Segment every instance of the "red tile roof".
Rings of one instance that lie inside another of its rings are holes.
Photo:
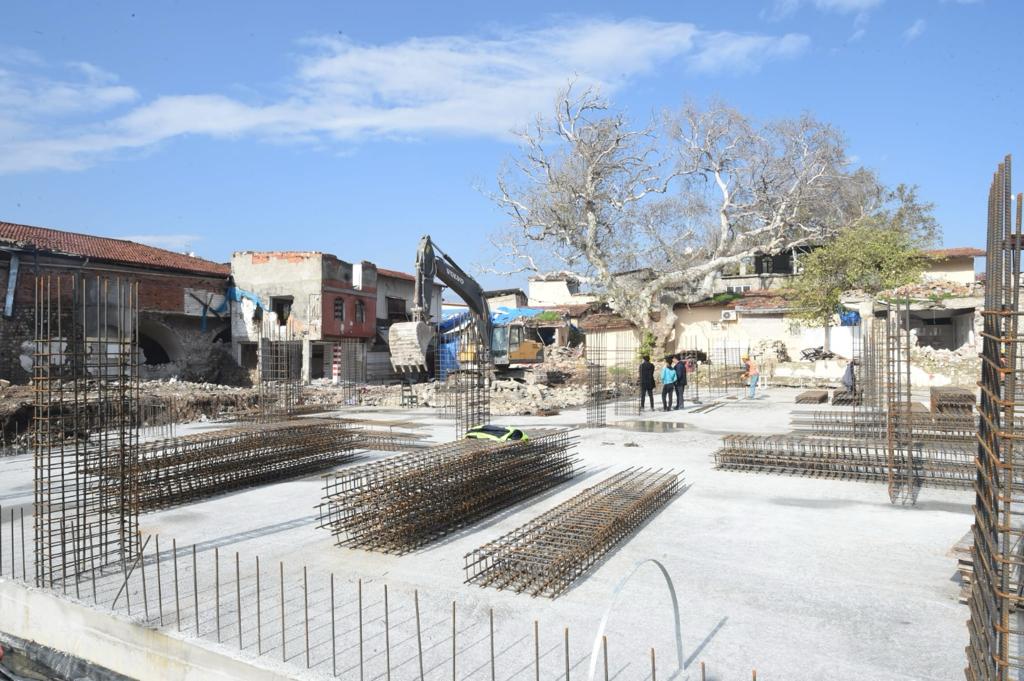
[[[391,278],[415,282],[415,277],[412,275],[404,272],[393,270],[377,267],[377,272],[379,276],[385,276]]]
[[[955,247],[951,248],[928,250],[924,252],[935,259],[942,259],[956,257],[982,257],[986,255],[986,251],[982,249],[971,247]]]
[[[21,247],[34,247],[42,252],[83,257],[108,262],[158,269],[168,269],[224,277],[230,275],[230,266],[183,254],[130,241],[11,223],[0,221],[0,244]]]

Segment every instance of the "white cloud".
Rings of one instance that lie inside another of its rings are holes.
[[[197,241],[201,240],[202,236],[187,234],[144,234],[142,235],[132,235],[119,237],[119,238],[169,250],[178,251],[187,251]]]
[[[846,14],[857,12],[863,13],[871,10],[883,4],[886,0],[776,0],[768,14],[771,19],[780,19],[793,13],[803,6],[811,6],[821,11],[825,11]]]
[[[743,36],[730,33],[719,33],[710,35],[702,39],[702,49],[689,59],[691,67],[696,71],[706,73],[718,73],[723,71],[742,72],[756,72],[768,60],[794,57],[805,51],[811,42],[807,36],[798,34],[788,34],[778,38],[763,36]]]
[[[529,31],[510,31],[493,35],[414,38],[387,44],[361,44],[334,37],[305,41],[306,53],[284,92],[253,94],[250,101],[217,93],[163,95],[126,109],[139,96],[132,88],[117,84],[117,77],[83,61],[67,66],[79,74],[78,80],[56,80],[0,70],[0,101],[10,98],[45,118],[63,116],[59,124],[33,124],[16,136],[0,139],[0,173],[49,168],[77,169],[122,150],[143,149],[184,134],[225,138],[252,136],[280,143],[344,143],[378,137],[405,138],[437,133],[507,138],[509,130],[548,110],[557,91],[570,79],[599,86],[611,94],[645,73],[673,64],[696,73],[735,74],[755,72],[767,61],[798,56],[807,48],[810,38],[797,34],[775,36],[703,31],[692,24],[630,20],[622,21],[585,21]],[[120,115],[99,114],[120,105]],[[7,123],[27,125],[24,119]]]
[[[909,27],[904,31],[903,35],[906,41],[909,42],[915,40],[923,34],[926,28],[926,23],[924,19],[919,18]]]

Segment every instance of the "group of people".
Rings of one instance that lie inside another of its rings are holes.
[[[693,370],[692,360],[684,360],[681,354],[666,356],[661,373],[663,411],[680,410],[684,405],[684,394],[688,380],[688,372]],[[644,411],[645,399],[649,400],[650,408],[654,410],[655,367],[648,355],[644,355],[639,368],[640,398],[640,411]],[[742,377],[748,381],[750,399],[754,399],[760,376],[757,363],[747,355],[742,355],[745,371]],[[676,400],[673,408],[673,396]]]
[[[663,411],[670,411],[674,409],[682,409],[684,404],[684,393],[687,383],[687,361],[680,355],[665,357],[665,365],[661,371],[662,395]],[[651,410],[654,410],[655,366],[645,354],[639,370],[639,379],[641,391],[640,410],[644,410],[645,398],[649,400]],[[676,400],[673,408],[673,396]]]

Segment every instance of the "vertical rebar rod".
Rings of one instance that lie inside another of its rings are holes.
[[[238,552],[236,550],[236,606],[238,633],[239,650],[243,650],[242,623],[241,594],[240,567],[240,557]]]
[[[569,681],[570,673],[570,662],[569,639],[569,631],[568,627],[565,627],[564,632],[565,665],[565,677],[566,681]]]
[[[261,579],[260,560],[258,554],[256,557],[256,599],[257,621],[257,641],[258,655],[262,655],[262,630],[261,626],[262,620],[261,614],[262,610],[261,601]]]
[[[22,573],[24,581],[28,582],[26,566],[25,532],[24,525],[24,509],[23,506],[20,510],[20,528],[21,550]]]
[[[388,590],[387,583],[384,586],[384,611],[385,645],[386,679],[390,681],[391,666],[390,661],[390,642],[389,619],[389,611]]]
[[[176,545],[176,538],[172,538],[173,573],[174,577],[174,586],[175,610],[177,625],[177,630],[181,632],[181,619],[180,615],[181,611],[180,605],[179,594],[178,563]],[[92,571],[95,575],[95,570]]]
[[[161,560],[161,555],[159,545],[159,535],[155,535],[156,557],[157,581],[158,611],[158,615],[161,628],[164,624],[162,603],[162,595]]]
[[[456,603],[453,599],[452,604],[452,650],[452,681],[456,681],[456,651],[457,653],[456,644]]]
[[[655,650],[653,647],[650,649],[651,671],[651,677],[652,681],[656,681],[656,663]]]
[[[217,640],[219,644],[221,641],[221,630],[220,607],[220,595],[219,548],[214,546],[215,568],[215,615],[217,635]]]
[[[540,681],[539,652],[539,625],[538,620],[534,620],[534,632],[535,654],[535,681]]]
[[[364,680],[364,646],[363,623],[363,609],[362,586],[362,580],[358,579],[358,618],[359,640],[359,659],[360,681]]]
[[[495,647],[494,624],[494,615],[493,608],[489,608],[489,615],[490,651],[490,663],[491,681],[495,681]]]
[[[307,566],[303,565],[303,591],[304,613],[305,644],[306,652],[306,660],[307,670],[310,666],[309,631],[308,593],[308,583]]]
[[[420,681],[424,681],[423,652],[422,646],[421,627],[420,612],[418,596],[418,590],[414,590],[414,602],[416,626],[417,643],[417,647]]]
[[[141,578],[144,606],[144,612],[146,621],[148,624],[149,619],[148,598],[146,576],[146,559],[144,554],[145,546],[144,543],[140,550],[142,554],[140,559],[139,566],[141,573]]]
[[[331,643],[332,665],[332,676],[337,677],[336,658],[336,643],[335,596],[334,577],[333,572],[330,575],[330,594],[331,616]]]
[[[279,562],[280,586],[280,597],[281,619],[281,634],[282,656],[282,661],[286,661],[285,615],[285,601],[284,578],[284,571],[283,562]]]
[[[192,550],[193,584],[194,604],[195,623],[196,629],[196,635],[200,636],[200,624],[198,598],[198,577],[196,553],[196,545],[193,543]]]

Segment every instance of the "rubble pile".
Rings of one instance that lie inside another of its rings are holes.
[[[968,284],[942,280],[928,280],[907,285],[894,289],[881,295],[880,298],[922,300],[934,300],[954,298],[984,297],[984,285],[979,282]]]
[[[491,383],[491,413],[498,416],[517,415],[533,415],[582,406],[586,404],[588,397],[587,386],[580,384],[551,386],[538,383],[523,383],[518,381],[498,379]],[[360,405],[396,408],[402,406],[402,386],[398,385],[360,387]],[[432,382],[411,385],[419,407],[443,408],[447,399],[443,384]]]

